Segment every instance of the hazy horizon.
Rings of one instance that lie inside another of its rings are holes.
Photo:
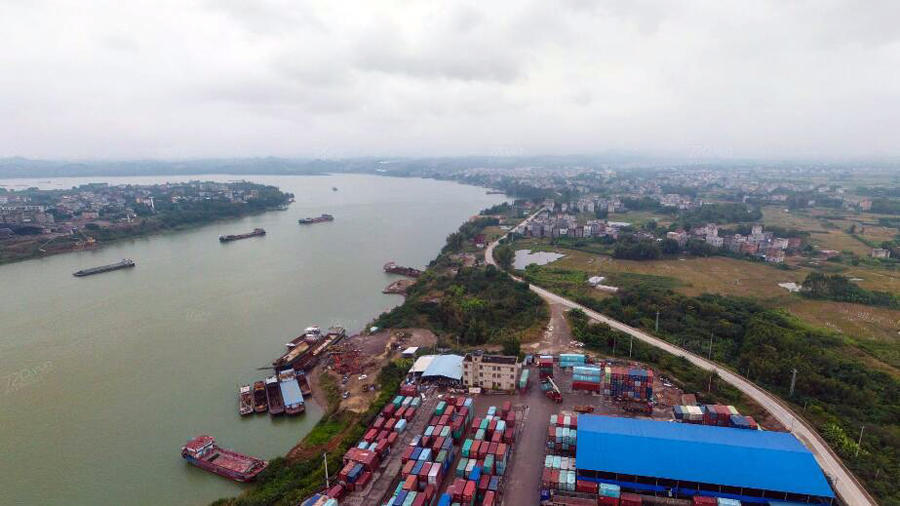
[[[527,157],[609,152],[692,160],[805,160],[892,159],[900,154],[900,33],[892,25],[900,16],[900,4],[894,2],[804,1],[789,2],[546,2],[376,3],[192,1],[140,3],[0,0],[0,27],[7,43],[0,49],[4,70],[0,85],[0,157],[79,161],[160,160],[168,161],[268,157],[335,160],[364,157]]]

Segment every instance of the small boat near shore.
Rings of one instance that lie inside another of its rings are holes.
[[[253,405],[253,395],[250,385],[244,385],[240,387],[239,394],[239,412],[241,416],[252,414],[254,412]]]
[[[266,391],[269,414],[275,416],[280,415],[284,413],[284,405],[277,376],[270,376],[265,379]]]
[[[319,223],[326,222],[334,221],[334,216],[329,214],[324,214],[324,213],[318,217],[308,217],[299,219],[298,223],[302,225]]]
[[[266,235],[266,231],[261,228],[256,228],[251,232],[242,234],[230,235],[225,235],[219,236],[219,241],[223,243],[253,237],[262,236]]]
[[[124,259],[117,263],[80,270],[73,273],[74,276],[81,277],[108,272],[116,270],[135,267],[135,262],[131,259]]]
[[[263,413],[267,411],[268,407],[265,383],[262,381],[255,381],[253,388],[253,408],[256,413]]]
[[[301,372],[297,374],[297,380],[299,384],[301,392],[304,397],[308,397],[311,393],[311,388],[309,383],[305,374]]]
[[[200,435],[187,442],[181,449],[181,456],[190,463],[202,469],[239,482],[247,482],[251,481],[268,466],[268,462],[258,458],[242,454],[229,449],[222,448],[216,445],[215,438],[209,435]]]

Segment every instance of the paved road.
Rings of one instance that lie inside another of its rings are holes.
[[[769,412],[785,427],[789,428],[793,434],[807,445],[826,474],[831,477],[836,492],[843,502],[851,506],[876,505],[874,498],[870,495],[816,431],[774,395],[759,387],[745,378],[707,359],[613,319],[535,285],[529,285],[530,289],[551,304],[559,304],[569,308],[578,308],[585,312],[589,317],[679,357],[684,357],[696,366],[708,371],[714,371],[724,380],[758,403]],[[496,266],[493,256],[493,249],[499,242],[500,238],[485,249],[485,262]],[[525,222],[532,220],[541,210],[526,218]]]

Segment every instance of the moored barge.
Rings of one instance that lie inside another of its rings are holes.
[[[243,482],[251,481],[268,466],[267,461],[243,454],[217,446],[213,437],[209,435],[200,435],[187,442],[181,449],[182,457],[192,464],[205,470],[236,481]]]
[[[239,394],[239,412],[241,416],[252,414],[254,410],[253,407],[253,395],[250,385],[244,385],[240,387]]]
[[[268,409],[265,383],[262,381],[255,381],[253,388],[253,399],[254,411],[257,413],[265,413]]]
[[[410,267],[403,266],[399,265],[392,261],[387,263],[383,266],[383,270],[388,273],[401,275],[414,278],[418,278],[424,271]]]
[[[269,414],[274,416],[284,414],[284,405],[278,380],[276,376],[270,376],[265,379],[266,391]]]
[[[266,235],[266,231],[261,228],[255,228],[252,232],[241,234],[223,235],[219,236],[219,241],[223,243],[253,237]]]
[[[295,371],[291,368],[278,372],[278,377],[280,384],[280,388],[284,405],[284,412],[288,415],[297,415],[305,412],[305,405],[300,387],[297,381]]]
[[[134,267],[136,263],[131,259],[124,259],[117,263],[80,270],[73,273],[74,276],[81,277],[108,272],[116,270]]]

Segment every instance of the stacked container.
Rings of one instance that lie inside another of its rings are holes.
[[[553,377],[553,368],[554,364],[553,357],[548,355],[541,355],[538,360],[539,374],[540,378]]]
[[[571,368],[577,366],[583,366],[586,362],[586,356],[582,354],[559,354],[559,363],[560,367],[565,368]]]
[[[600,367],[586,366],[573,366],[573,377],[572,388],[575,390],[582,390],[599,392],[602,388],[602,384],[604,375],[604,371]]]

